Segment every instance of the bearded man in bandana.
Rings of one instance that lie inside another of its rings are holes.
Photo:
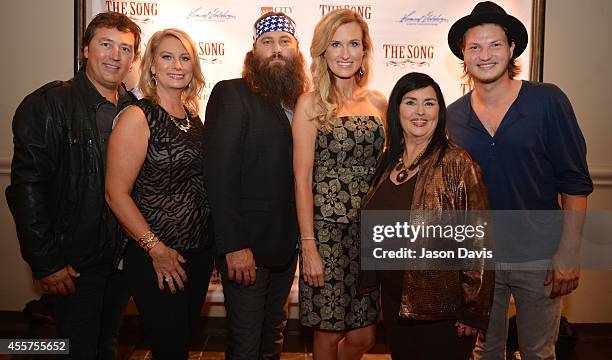
[[[299,49],[293,20],[282,12],[271,12],[263,15],[255,22],[253,49],[246,54],[242,77],[217,83],[213,89],[207,105],[204,135],[204,152],[205,176],[213,218],[216,250],[219,255],[217,266],[221,274],[229,329],[229,338],[226,359],[279,359],[282,349],[284,329],[287,317],[287,300],[295,274],[297,255],[298,228],[295,208],[294,185],[292,166],[292,146],[291,123],[296,100],[309,86],[304,59]]]

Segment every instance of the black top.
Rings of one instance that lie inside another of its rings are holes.
[[[160,106],[147,99],[141,99],[135,104],[143,110],[149,126],[150,134],[146,158],[133,188],[132,197],[152,230],[165,245],[178,250],[192,251],[205,249],[209,242],[208,228],[210,215],[207,192],[205,188],[202,155],[203,125],[199,117],[190,118],[191,128],[185,132],[178,129],[168,113]]]
[[[99,139],[104,167],[106,169],[108,142],[112,129],[113,121],[120,110],[128,106],[134,101],[133,96],[121,87],[117,90],[119,95],[117,106],[110,101],[106,101],[97,105],[96,120],[99,133]],[[93,87],[93,83],[89,85]]]
[[[410,210],[417,177],[415,173],[408,181],[398,185],[392,183],[388,176],[373,195],[366,207],[365,210]]]
[[[415,173],[410,179],[400,185],[393,184],[388,176],[374,194],[366,206],[365,210],[410,210],[417,177]],[[403,287],[403,277],[404,271],[400,270],[389,270],[385,271],[377,271],[376,274],[378,280],[381,285],[381,289],[383,296],[388,297],[396,301],[401,298]]]

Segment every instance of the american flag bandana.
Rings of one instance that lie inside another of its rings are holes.
[[[254,40],[257,40],[262,34],[273,31],[279,31],[286,32],[292,34],[295,38],[295,24],[291,20],[283,16],[271,15],[264,18],[257,23],[254,28],[255,32]]]

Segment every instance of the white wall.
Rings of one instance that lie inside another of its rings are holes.
[[[612,31],[612,3],[607,0],[549,0],[547,4],[544,77],[545,81],[555,83],[567,93],[572,102],[588,144],[590,169],[596,183],[596,190],[589,199],[591,208],[612,209],[612,143],[611,139],[612,117],[609,107],[612,90],[612,75],[609,63],[612,56],[612,42],[609,37]],[[3,192],[9,181],[9,161],[12,154],[12,138],[10,127],[12,116],[18,104],[24,96],[44,83],[56,79],[66,79],[72,76],[73,56],[73,0],[20,0],[3,2],[3,11],[0,15],[0,25],[9,55],[4,57],[0,71],[0,78],[7,80],[1,90],[0,115],[0,188]],[[2,194],[0,203],[0,310],[21,310],[26,302],[36,297],[27,265],[21,260],[13,222]],[[564,301],[564,312],[572,322],[612,322],[612,272],[590,272],[584,272],[579,289]]]
[[[589,198],[589,209],[612,209],[612,113],[610,109],[612,97],[612,69],[609,62],[612,57],[612,3],[608,0],[549,0],[547,3],[545,24],[544,81],[557,84],[570,98],[587,142],[589,167],[595,183],[595,191]],[[571,322],[612,322],[612,271],[583,271],[580,287],[574,293],[564,299],[564,313]],[[610,237],[612,234],[601,234]]]
[[[0,189],[2,193],[0,197],[0,271],[0,310],[21,310],[26,302],[36,297],[32,285],[32,279],[29,267],[21,259],[13,221],[6,204],[4,191],[9,182],[10,160],[12,156],[12,140],[11,123],[14,112],[23,97],[45,83],[53,80],[71,78],[73,70],[73,0],[19,0],[19,1],[2,1],[2,12],[0,16],[0,31],[5,42],[3,46],[5,52],[0,69],[0,79],[4,80],[0,95]]]

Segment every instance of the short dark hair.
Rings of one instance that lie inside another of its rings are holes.
[[[509,61],[507,69],[508,76],[513,79],[520,74],[521,70],[520,66],[515,57]],[[514,43],[516,47],[516,40],[510,36],[508,29],[502,25],[493,23],[493,25],[497,25],[504,31],[507,41],[509,45]],[[462,61],[463,71],[463,77],[468,79],[471,85],[472,80],[472,76],[468,72],[464,61]],[[464,50],[465,46],[465,33],[460,38],[458,44],[460,49]],[[484,24],[478,24],[474,26],[483,25]]]
[[[109,11],[107,12],[100,13],[94,17],[88,25],[82,38],[80,47],[81,55],[80,67],[86,67],[87,60],[84,56],[84,48],[89,45],[98,28],[115,28],[120,31],[134,34],[134,60],[138,59],[140,53],[141,31],[140,27],[126,15],[116,12]]]
[[[431,77],[425,74],[416,72],[412,72],[405,75],[397,81],[389,97],[387,112],[387,141],[388,149],[383,156],[376,170],[375,181],[377,181],[387,169],[395,164],[404,150],[404,145],[403,130],[400,117],[400,105],[405,94],[414,90],[421,89],[431,86],[434,90],[439,107],[438,120],[435,130],[430,141],[416,165],[423,159],[427,158],[431,154],[437,149],[442,149],[438,158],[435,163],[439,163],[444,153],[444,149],[448,148],[448,140],[446,134],[446,107],[444,98],[440,87]]]

